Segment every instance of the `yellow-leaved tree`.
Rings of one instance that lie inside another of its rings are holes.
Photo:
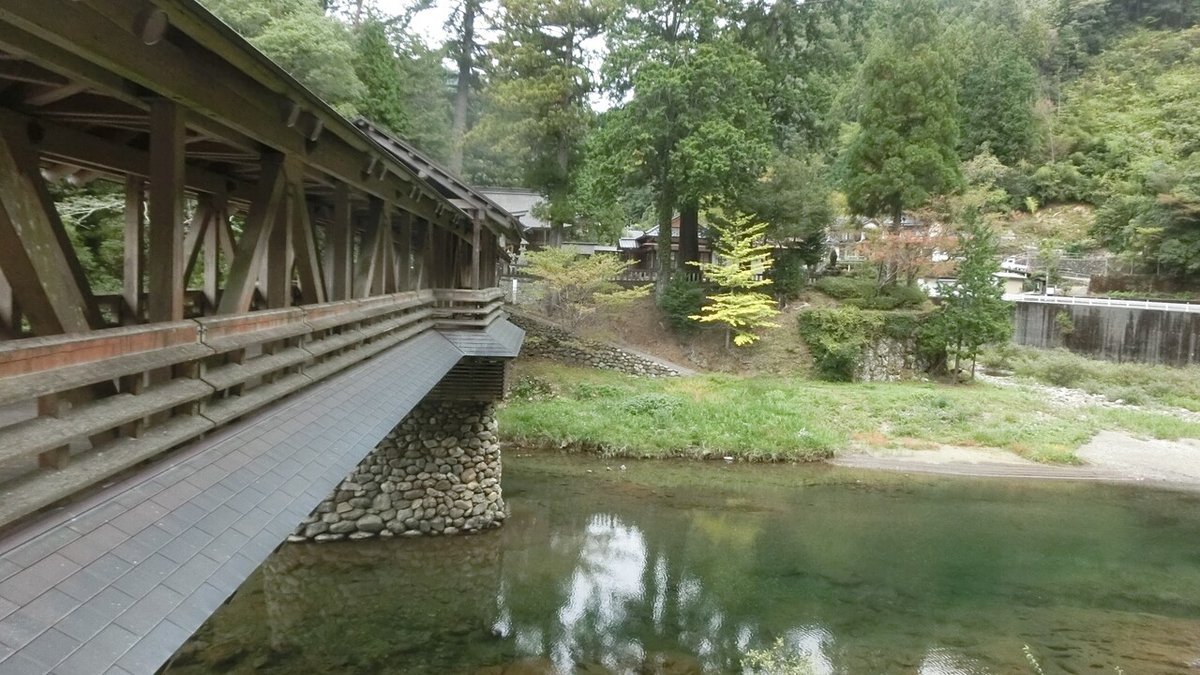
[[[700,313],[689,318],[706,323],[720,323],[726,326],[726,347],[731,337],[734,345],[743,346],[751,344],[759,338],[753,332],[756,328],[777,326],[770,320],[779,313],[775,300],[769,295],[756,289],[772,284],[767,276],[772,266],[771,247],[764,244],[765,223],[756,223],[748,216],[740,216],[724,222],[714,219],[709,226],[718,233],[718,242],[715,247],[717,263],[692,263],[699,267],[708,281],[719,288],[721,292],[709,295]]]
[[[648,296],[650,289],[648,285],[624,289],[614,280],[630,265],[609,254],[581,256],[568,249],[546,249],[525,253],[526,273],[535,278],[534,294],[541,303],[545,316],[559,321],[569,328],[574,328],[584,319],[601,308],[616,310],[638,298]]]

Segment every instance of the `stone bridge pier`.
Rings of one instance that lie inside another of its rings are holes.
[[[331,541],[400,536],[441,535],[476,532],[501,525],[506,516],[501,485],[502,466],[493,402],[426,400],[416,407],[337,487],[296,529],[289,541]]]

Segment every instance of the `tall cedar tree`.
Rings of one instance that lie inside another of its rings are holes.
[[[489,98],[495,106],[478,123],[474,133],[525,158],[523,183],[547,195],[547,213],[543,214],[552,225],[554,239],[561,241],[562,224],[573,221],[577,210],[573,202],[573,179],[582,155],[582,144],[595,119],[587,100],[593,88],[585,42],[599,35],[606,25],[608,4],[591,0],[506,0],[502,3],[501,34],[492,50],[496,62],[490,78]]]
[[[610,54],[604,70],[612,92],[629,100],[606,114],[588,149],[592,172],[614,197],[626,185],[648,184],[653,192],[660,239],[656,293],[661,299],[672,272],[672,255],[667,237],[676,208],[681,213],[681,255],[695,257],[694,242],[700,203],[725,201],[758,177],[770,155],[770,118],[764,103],[765,74],[762,65],[743,48],[721,35],[721,27],[733,13],[736,5],[718,0],[657,2],[639,0],[609,34]]]
[[[943,28],[933,0],[897,0],[890,28],[872,46],[858,78],[862,101],[858,130],[845,153],[844,185],[850,208],[859,215],[890,217],[894,229],[899,229],[903,211],[924,205],[931,197],[954,190],[960,182],[958,153],[959,139],[956,75],[953,59],[942,46]]]
[[[726,347],[732,334],[733,344],[741,347],[759,340],[753,331],[759,328],[777,326],[770,320],[780,313],[772,296],[755,289],[771,285],[769,274],[772,264],[771,247],[763,243],[767,223],[756,223],[748,216],[741,216],[727,222],[715,219],[711,225],[718,235],[717,251],[719,263],[696,263],[709,281],[720,288],[721,292],[710,295],[700,313],[688,318],[704,323],[720,323],[726,326]]]
[[[456,70],[452,112],[452,145],[449,163],[450,171],[462,175],[464,163],[464,143],[470,122],[469,116],[473,93],[480,89],[479,64],[483,51],[479,30],[478,20],[482,18],[482,0],[462,0],[454,8],[446,25],[447,32],[453,36],[447,45],[448,54],[455,61]]]

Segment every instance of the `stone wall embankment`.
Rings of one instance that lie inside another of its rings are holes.
[[[680,375],[675,370],[610,345],[582,339],[563,329],[541,320],[515,313],[508,317],[510,321],[526,331],[521,356],[529,358],[543,358],[574,365],[591,367],[641,376],[666,377]]]
[[[422,402],[356,467],[295,531],[290,540],[319,542],[378,537],[437,535],[475,532],[499,526],[506,516],[501,487],[501,456],[496,434],[497,425],[492,404],[475,403]]]

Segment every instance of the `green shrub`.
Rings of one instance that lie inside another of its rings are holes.
[[[540,378],[528,376],[524,376],[517,380],[511,387],[509,394],[512,398],[520,400],[533,401],[543,400],[553,398],[554,394],[552,385],[547,381]]]
[[[918,308],[924,305],[928,299],[924,290],[917,286],[911,286],[904,284],[886,286],[881,289],[877,288],[875,280],[869,277],[857,276],[853,277],[823,277],[815,283],[816,288],[826,295],[862,309],[888,311],[892,310]]]
[[[874,279],[854,276],[825,276],[815,282],[816,288],[824,294],[836,299],[843,300],[866,297],[874,293]]]
[[[800,313],[798,320],[801,335],[808,345],[818,374],[824,379],[836,381],[851,381],[859,365],[864,347],[877,338],[881,331],[884,321],[878,313],[866,311],[850,306],[836,308],[811,310]]]
[[[1088,375],[1088,369],[1080,358],[1063,350],[1054,352],[1049,356],[1041,360],[1040,366],[1037,378],[1056,386],[1065,387],[1073,387]],[[1018,374],[1024,374],[1025,369],[1018,367]]]
[[[674,330],[684,335],[698,330],[700,323],[688,317],[698,314],[702,309],[706,295],[704,286],[699,282],[690,280],[680,275],[676,275],[671,278],[659,302],[660,307],[666,315],[669,323]]]
[[[679,400],[667,394],[651,392],[636,395],[626,400],[622,406],[624,412],[636,415],[654,415],[671,412],[679,407]]]

